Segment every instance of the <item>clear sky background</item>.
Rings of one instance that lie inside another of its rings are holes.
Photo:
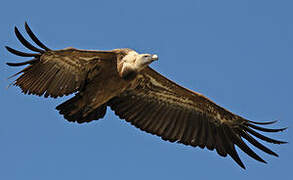
[[[124,0],[120,1],[101,0],[93,1],[34,1],[30,0],[20,1],[1,1],[0,12],[0,62],[0,107],[1,114],[0,127],[0,179],[28,179],[33,180],[72,179],[203,179],[288,179],[293,178],[292,166],[292,127],[293,87],[292,83],[293,71],[293,1],[250,0],[246,1],[224,0],[162,1],[155,0],[135,1]],[[260,121],[280,120],[274,127],[289,126],[289,130],[272,137],[291,142],[286,145],[267,145],[281,156],[276,158],[256,150],[269,164],[258,163],[240,151],[240,156],[248,169],[244,170],[237,166],[230,157],[222,158],[215,152],[184,146],[163,141],[158,137],[146,133],[139,130],[117,117],[109,110],[103,120],[81,125],[67,122],[55,109],[56,106],[70,97],[55,99],[48,99],[20,94],[20,88],[6,88],[10,81],[6,78],[21,69],[6,67],[5,62],[19,62],[26,59],[9,54],[4,48],[5,44],[23,51],[12,30],[16,24],[23,33],[26,20],[37,36],[50,48],[59,49],[71,46],[83,49],[96,49],[133,48],[140,52],[159,54],[159,61],[151,65],[154,69],[183,86],[202,93],[224,107],[251,120]]]

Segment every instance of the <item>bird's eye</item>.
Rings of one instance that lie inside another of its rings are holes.
[[[146,58],[150,56],[149,55],[145,55],[142,57]]]

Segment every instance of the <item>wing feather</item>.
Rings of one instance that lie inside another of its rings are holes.
[[[38,79],[40,80],[35,82],[38,82],[38,86],[36,87],[38,91],[34,92],[39,96],[43,95],[48,87],[48,86],[50,83],[52,79],[53,78],[52,73],[53,68],[52,68],[54,64],[50,64],[52,65],[48,65],[47,69],[48,69],[47,71],[43,71],[43,75]],[[51,77],[52,75],[52,78]]]
[[[178,138],[179,131],[181,123],[182,120],[183,122],[185,115],[184,117],[184,113],[182,111],[178,110],[177,111],[177,115],[178,116],[174,117],[174,124],[172,130],[170,130],[171,128],[169,130],[168,134],[171,140],[171,142],[176,141]]]
[[[44,53],[45,51],[35,47],[26,40],[19,31],[17,27],[15,27],[15,34],[18,39],[24,46],[33,51],[41,53]]]
[[[199,143],[199,147],[204,148],[206,146],[208,133],[207,132],[207,127],[208,121],[202,120],[202,124],[200,133],[195,137],[198,137]]]
[[[188,120],[189,112],[189,111],[185,109],[181,112],[184,113],[183,117],[184,118],[180,119],[180,123],[176,126],[178,126],[176,131],[178,131],[177,136],[178,141],[182,140],[184,133],[185,128],[186,130]]]
[[[127,107],[130,109],[126,112],[125,113],[125,119],[130,119],[128,120],[132,119],[135,119],[135,116],[139,114],[139,112],[143,111],[143,103],[142,103],[137,100],[138,101],[134,103],[135,107],[135,108],[130,107],[132,106]]]
[[[163,107],[163,106],[159,104],[155,104],[154,106],[154,110],[149,114],[151,115],[148,121],[146,121],[144,125],[140,128],[145,129],[151,129],[148,127],[151,127],[152,123],[157,121],[161,111]],[[134,121],[132,122],[135,122],[135,118]]]
[[[225,149],[224,142],[223,144],[224,139],[222,138],[223,136],[223,134],[221,134],[221,129],[219,128],[217,128],[215,132],[216,144],[216,150],[219,155],[225,157],[227,156],[227,153]]]
[[[140,126],[142,128],[146,127],[149,124],[147,123],[152,121],[152,113],[149,112],[153,112],[151,111],[155,110],[156,106],[152,103],[150,103],[146,105],[144,104],[143,108],[144,109],[140,110],[146,112],[144,116],[144,118],[137,122],[137,126]],[[145,111],[145,108],[148,108],[148,111]],[[142,115],[140,114],[139,114],[140,116]]]
[[[249,123],[245,123],[246,125],[254,129],[265,132],[278,132],[286,130],[288,128],[285,128],[273,129],[260,127]]]
[[[34,59],[28,61],[17,63],[6,63],[10,66],[18,66],[27,65],[29,66],[12,76],[20,75],[13,83],[13,85],[19,86],[24,93],[37,95],[40,96],[44,94],[45,97],[52,97],[54,98],[73,93],[82,89],[87,81],[89,81],[100,73],[102,64],[105,60],[110,61],[115,60],[117,54],[113,51],[93,51],[79,50],[71,48],[53,51],[43,44],[33,33],[26,22],[25,25],[25,29],[29,36],[40,48],[34,46],[23,37],[19,30],[15,26],[15,34],[19,41],[27,48],[38,53],[27,53],[16,50],[6,46],[6,49],[13,54],[24,57],[34,57]]]
[[[25,53],[14,49],[7,46],[4,47],[9,51],[9,52],[18,56],[25,57],[39,57],[40,55],[41,54],[33,53]],[[24,63],[28,63],[28,60],[27,62],[19,63],[7,63],[8,65],[13,64],[16,66],[18,65],[22,65]]]
[[[46,50],[47,51],[51,51],[51,49],[50,49],[41,42],[34,34],[26,22],[25,23],[25,27],[26,31],[32,40],[40,47]]]
[[[180,111],[179,109],[175,109],[171,112],[173,113],[169,115],[171,119],[172,118],[174,120],[170,121],[163,134],[162,135],[163,140],[165,138],[169,138],[171,142],[174,141],[174,138],[172,138],[172,133],[174,132],[176,121],[177,123],[177,119],[178,121],[180,117]]]
[[[196,147],[197,146],[211,150],[216,150],[219,155],[224,157],[228,155],[241,167],[245,168],[235,148],[235,145],[255,160],[265,163],[265,161],[250,148],[242,139],[246,139],[250,144],[267,153],[276,156],[278,155],[266,147],[253,138],[252,136],[271,143],[281,144],[285,142],[272,139],[262,135],[251,129],[267,132],[277,132],[285,130],[285,128],[275,129],[264,128],[253,124],[264,125],[271,124],[274,122],[256,122],[247,120],[230,112],[214,103],[205,97],[195,92],[186,89],[165,78],[150,68],[146,68],[143,72],[137,79],[136,88],[128,90],[108,102],[108,104],[120,118],[124,119],[139,128],[145,131],[159,136],[163,139],[172,142],[176,142]]]
[[[190,119],[193,113],[193,112],[188,111],[187,113],[186,111],[187,116],[186,120],[182,123],[184,123],[184,126],[181,131],[182,131],[182,136],[179,140],[178,142],[186,145],[190,145],[194,147],[198,146],[198,142],[197,135],[200,131],[201,125],[201,120],[197,120],[192,122],[190,122]]]
[[[207,130],[206,128],[207,134],[206,132],[207,136],[206,145],[207,149],[212,150],[214,149],[214,146],[215,142],[213,134],[214,134],[213,130],[212,129],[213,124],[211,123],[207,123],[207,128],[206,126]]]
[[[231,131],[229,131],[229,127],[225,125],[224,127],[223,125],[223,143],[225,144],[226,148],[225,148],[228,153],[237,164],[243,168],[245,168],[245,167],[238,154],[235,148],[235,145],[234,145],[232,140],[230,138],[231,135],[230,134]]]
[[[137,124],[138,126],[142,126],[144,121],[147,120],[147,115],[149,115],[149,112],[144,109],[146,109],[150,108],[152,104],[150,103],[148,104],[144,104],[143,109],[142,107],[139,111],[139,119],[138,117]]]
[[[154,121],[152,121],[147,125],[149,126],[146,126],[147,131],[152,133],[153,135],[156,131],[158,134],[162,133],[162,129],[165,122],[165,119],[162,117],[166,116],[168,109],[164,106],[161,105],[161,110],[157,112],[157,114],[153,120]]]
[[[250,135],[247,132],[243,131],[239,131],[239,134],[249,142],[256,147],[263,151],[267,153],[275,156],[278,157],[278,155],[274,152],[260,143],[256,140]]]

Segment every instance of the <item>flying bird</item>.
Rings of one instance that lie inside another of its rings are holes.
[[[19,77],[12,84],[21,88],[22,93],[55,98],[75,93],[74,97],[55,107],[64,118],[71,122],[83,123],[101,119],[105,116],[108,106],[112,109],[118,117],[125,120],[143,131],[159,136],[164,140],[191,146],[216,150],[219,155],[225,157],[229,155],[240,167],[245,168],[235,148],[236,146],[257,161],[267,163],[249,147],[244,140],[266,153],[275,156],[279,156],[254,138],[275,144],[282,144],[287,142],[272,139],[256,131],[269,132],[280,132],[287,128],[273,129],[262,127],[277,122],[257,122],[246,119],[235,114],[218,105],[203,95],[185,88],[173,82],[149,67],[151,63],[158,60],[158,56],[154,54],[140,54],[132,49],[124,48],[105,51],[99,50],[83,50],[72,48],[67,48],[59,50],[52,50],[43,44],[33,33],[29,26],[25,22],[25,30],[34,43],[40,47],[34,46],[24,38],[15,26],[15,34],[20,42],[33,53],[22,52],[6,46],[7,51],[18,56],[33,58],[24,62],[6,63],[10,66],[20,66],[27,65],[24,69],[13,75]]]

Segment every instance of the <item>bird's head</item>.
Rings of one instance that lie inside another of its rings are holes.
[[[155,54],[138,54],[138,53],[134,51],[130,51],[127,55],[123,57],[123,59],[119,62],[118,63],[118,71],[121,77],[126,78],[127,79],[129,75],[134,76],[139,73],[139,72],[145,68],[154,61],[158,60],[158,56]]]
[[[158,56],[155,54],[138,54],[136,58],[134,64],[135,62],[135,68],[139,71],[146,67],[154,61],[158,60]]]

